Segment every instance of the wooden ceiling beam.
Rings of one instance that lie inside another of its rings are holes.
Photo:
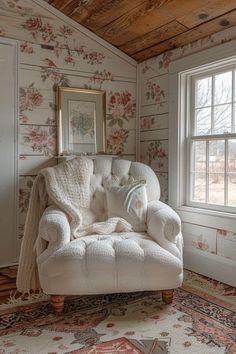
[[[123,51],[127,54],[132,56],[135,53],[152,46],[162,42],[188,30],[186,27],[176,21],[173,21],[169,23],[146,34],[131,41],[127,42],[123,45],[118,48]]]
[[[206,23],[204,23],[194,28],[171,39],[167,40],[163,42],[141,51],[134,54],[132,57],[139,62],[141,62],[158,55],[166,51],[189,44],[195,41],[206,37],[222,30],[236,25],[236,10],[232,11]]]

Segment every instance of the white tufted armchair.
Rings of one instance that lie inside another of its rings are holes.
[[[94,173],[91,177],[91,209],[97,212],[98,219],[103,220],[108,212],[101,208],[101,202],[105,197],[105,192],[103,186],[104,178],[114,178],[119,181],[120,185],[129,183],[130,179],[135,180],[146,180],[148,204],[147,219],[147,232],[114,233],[110,235],[90,235],[70,241],[70,226],[68,218],[62,211],[52,205],[45,210],[39,225],[39,235],[46,246],[37,255],[37,260],[40,283],[44,292],[51,295],[52,304],[56,312],[60,313],[63,310],[65,295],[97,294],[140,291],[145,290],[161,290],[164,303],[171,303],[173,295],[173,289],[178,287],[182,284],[183,274],[181,223],[179,217],[170,207],[159,201],[160,195],[159,181],[151,168],[141,163],[124,160],[101,157],[92,161]]]

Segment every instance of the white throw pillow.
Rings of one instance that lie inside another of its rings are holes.
[[[147,204],[146,181],[136,181],[131,184],[117,187],[106,187],[105,190],[106,191],[108,218],[113,217],[122,217],[132,225],[134,231],[140,232],[142,231],[146,231],[146,224]]]

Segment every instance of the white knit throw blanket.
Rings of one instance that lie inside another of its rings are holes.
[[[21,292],[26,293],[40,288],[37,271],[35,246],[38,236],[38,228],[40,219],[44,211],[48,204],[48,198],[68,216],[71,228],[71,239],[95,233],[102,234],[109,234],[113,232],[124,232],[131,231],[132,227],[128,222],[121,218],[111,218],[106,221],[93,223],[90,225],[83,225],[83,219],[91,220],[90,203],[90,178],[93,173],[93,163],[91,159],[78,157],[74,159],[64,162],[54,167],[47,168],[41,171],[35,180],[31,193],[30,201],[25,226],[24,236],[22,242],[17,278],[17,289]]]

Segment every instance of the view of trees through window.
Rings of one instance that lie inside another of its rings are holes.
[[[197,202],[223,206],[236,207],[236,129],[235,125],[236,107],[235,70],[229,70],[222,72],[212,73],[203,77],[193,77],[192,83],[193,97],[191,110],[193,119],[192,122],[190,139],[192,148],[191,159],[191,200]]]

